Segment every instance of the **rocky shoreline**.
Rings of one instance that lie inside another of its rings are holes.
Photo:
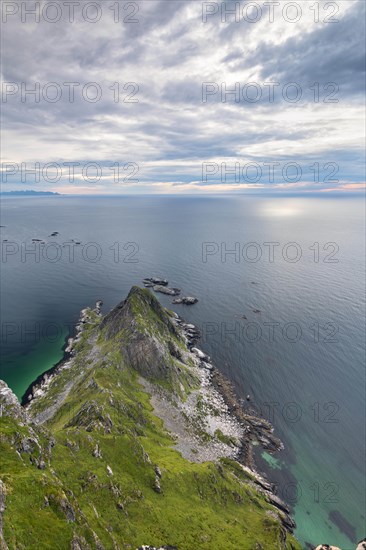
[[[242,450],[242,462],[253,467],[255,466],[250,443],[256,439],[261,446],[269,452],[274,452],[283,449],[283,444],[278,438],[273,435],[273,427],[267,420],[245,413],[242,406],[241,401],[236,394],[232,384],[212,363],[210,357],[197,347],[197,343],[200,339],[200,331],[195,325],[186,323],[181,317],[176,314],[175,322],[183,331],[186,337],[187,345],[188,349],[195,354],[199,361],[201,367],[209,371],[210,383],[222,397],[228,408],[229,413],[238,420],[241,425],[245,428],[246,439],[248,443]]]
[[[200,336],[200,331],[195,325],[187,323],[176,313],[175,322],[183,331],[186,337],[188,349],[195,354],[199,362],[200,367],[206,371],[208,384],[222,399],[226,406],[228,416],[237,422],[242,430],[242,435],[239,448],[235,458],[242,468],[252,476],[259,492],[265,495],[269,502],[281,511],[283,524],[289,532],[293,532],[296,525],[290,514],[290,509],[287,505],[276,493],[276,486],[268,481],[264,474],[260,474],[256,469],[253,454],[253,442],[258,442],[269,454],[283,449],[283,444],[280,439],[273,435],[273,427],[267,420],[245,413],[240,400],[236,394],[232,384],[212,363],[210,357],[197,347]]]
[[[101,308],[103,304],[103,300],[97,300],[94,309],[84,308],[80,313],[79,318],[75,326],[73,335],[68,337],[63,349],[63,356],[61,360],[46,371],[37,377],[35,381],[30,384],[23,396],[20,404],[25,407],[29,406],[35,398],[42,396],[47,390],[52,380],[62,371],[69,368],[71,359],[75,354],[74,347],[80,340],[81,336],[84,331],[85,327],[89,320],[89,313],[90,311],[94,312],[97,316],[102,317]]]
[[[172,407],[164,397],[155,393],[152,402],[156,414],[162,418],[168,430],[176,434],[182,443],[176,447],[185,457],[192,461],[204,461],[224,456],[235,459],[247,473],[251,475],[257,490],[263,494],[269,502],[279,510],[283,526],[292,533],[296,525],[291,516],[289,507],[276,494],[276,487],[267,480],[265,475],[257,472],[253,456],[253,442],[257,443],[270,453],[283,449],[283,443],[273,435],[273,426],[266,420],[246,413],[243,409],[241,401],[237,396],[231,383],[212,363],[211,358],[197,346],[201,336],[199,329],[193,323],[188,323],[174,311],[173,323],[182,334],[189,352],[194,358],[199,369],[204,398],[208,404],[205,415],[213,433],[216,428],[221,434],[221,427],[237,443],[232,444],[225,440],[220,444],[206,442],[203,448],[193,454],[190,447],[197,447],[197,440],[192,439],[185,442],[186,433],[182,433],[170,419],[177,414],[177,409]],[[102,300],[98,300],[92,310],[86,308],[81,311],[79,319],[75,327],[75,335],[68,338],[63,358],[59,363],[40,376],[28,389],[23,398],[22,405],[26,408],[31,408],[34,401],[45,395],[53,379],[70,366],[75,354],[75,346],[80,340],[86,326],[90,320],[91,312],[101,317]],[[188,403],[187,408],[180,412],[184,418],[194,415],[195,403]],[[141,379],[142,386],[153,396],[154,392],[153,385]],[[52,408],[51,415],[60,403],[56,402]],[[209,409],[215,409],[215,414],[210,416]],[[60,402],[66,397],[66,393],[60,395]],[[72,383],[64,391],[70,391]]]
[[[73,335],[69,337],[64,348],[64,358],[56,365],[40,376],[28,389],[23,399],[22,408],[18,403],[19,414],[31,419],[34,429],[42,429],[42,424],[52,418],[88,370],[97,366],[104,358],[98,350],[98,331],[107,329],[102,338],[111,339],[126,324],[134,327],[136,315],[157,315],[161,324],[168,330],[168,337],[162,341],[167,354],[173,357],[179,385],[173,386],[174,392],[163,385],[154,383],[154,376],[149,376],[148,363],[142,365],[147,354],[158,360],[162,342],[155,338],[155,333],[140,332],[137,341],[133,344],[135,357],[129,356],[129,349],[125,348],[130,363],[138,374],[138,381],[148,397],[155,416],[162,420],[165,429],[173,439],[172,446],[187,460],[193,463],[215,463],[220,472],[221,459],[235,461],[236,467],[242,471],[248,485],[257,494],[273,507],[267,514],[281,523],[282,542],[286,542],[286,532],[292,533],[296,526],[292,518],[290,508],[276,495],[276,488],[256,467],[253,450],[255,444],[271,453],[283,448],[282,442],[273,434],[273,427],[268,421],[252,414],[245,410],[231,383],[215,366],[208,355],[198,347],[201,336],[199,329],[193,323],[188,323],[176,313],[163,308],[152,294],[133,286],[128,298],[102,317],[102,301],[98,300],[93,308],[86,308],[82,310]],[[155,464],[155,482],[153,486],[155,492],[164,494],[165,472]],[[7,403],[10,399],[17,400],[6,386],[0,393]],[[89,351],[83,369],[79,369],[79,362],[86,344]],[[111,418],[98,412],[99,424],[103,429],[105,418],[113,426]],[[4,505],[0,485],[0,543],[1,547],[2,509]],[[135,311],[135,298],[151,309]],[[92,456],[101,459],[103,454],[97,441]],[[138,346],[142,335],[149,348],[143,347],[143,356],[140,356]],[[188,394],[184,388],[184,370],[189,373]],[[316,550],[340,550],[336,547],[322,544]],[[160,546],[159,550],[177,550],[176,546]],[[110,403],[112,410],[115,405],[111,390],[101,390],[110,392]],[[113,477],[114,467],[107,466],[108,477]],[[87,387],[100,388],[93,378]],[[86,413],[83,407],[78,414],[81,422]],[[366,547],[366,542],[361,540],[356,550]],[[141,549],[156,550],[156,546],[140,546]],[[38,468],[43,469],[45,462],[40,460]],[[93,404],[89,403],[88,410],[93,411]],[[46,399],[47,407],[42,407]],[[182,399],[179,384],[182,390]]]

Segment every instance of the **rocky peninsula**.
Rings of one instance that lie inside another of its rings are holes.
[[[110,549],[231,550],[301,550],[292,533],[294,526],[287,507],[277,496],[271,483],[256,471],[251,451],[254,443],[272,452],[281,448],[281,442],[274,436],[272,427],[267,421],[245,414],[230,384],[215,367],[208,356],[198,346],[200,331],[173,312],[162,307],[150,290],[133,287],[127,298],[103,317],[100,299],[95,307],[83,310],[74,336],[68,341],[64,360],[37,380],[27,393],[22,406],[7,385],[0,381],[0,439],[2,463],[0,471],[0,549],[20,549],[41,550],[53,547],[68,550]],[[159,280],[159,285],[166,289],[168,282]]]

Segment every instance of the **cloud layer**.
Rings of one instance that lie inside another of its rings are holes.
[[[365,3],[361,0],[274,2],[270,10],[266,2],[216,2],[152,0],[90,2],[83,0],[74,4],[74,21],[70,23],[70,5],[60,0],[39,2],[39,23],[32,14],[23,12],[21,2],[2,2],[2,50],[3,190],[28,187],[74,193],[183,192],[292,190],[297,191],[357,190],[364,181],[364,77]],[[37,161],[39,181],[24,170],[34,168]],[[76,163],[71,177],[70,162]]]

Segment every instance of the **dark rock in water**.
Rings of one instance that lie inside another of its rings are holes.
[[[275,485],[272,483],[268,482],[265,478],[259,477],[253,481],[255,483],[260,486],[267,491],[271,492],[273,495],[275,490]]]
[[[97,300],[96,304],[95,305],[95,312],[99,315],[101,315],[101,308],[103,305],[103,301],[101,300]]]
[[[152,287],[155,292],[159,292],[168,295],[175,296],[180,294],[181,290],[177,288],[171,288],[164,286],[160,285],[156,285]]]
[[[344,518],[340,512],[336,510],[332,510],[329,514],[329,520],[333,523],[345,534],[352,540],[356,540],[356,531],[353,525],[352,525],[348,522],[346,518]]]
[[[261,313],[261,310],[257,309],[256,309],[251,310],[255,313]]]
[[[202,368],[206,369],[210,371],[213,371],[214,368],[213,365],[205,361],[201,361],[200,366]]]
[[[210,361],[210,357],[200,350],[199,348],[193,347],[191,351],[202,361],[209,363]]]
[[[145,278],[143,281],[144,285],[147,286],[151,284],[152,286],[155,285],[167,286],[168,284],[168,280],[166,279],[161,278],[157,277],[153,277],[149,278]]]
[[[283,512],[287,514],[291,513],[287,505],[281,498],[276,495],[272,494],[269,494],[268,496],[268,500],[275,506]]]
[[[190,329],[186,331],[187,336],[193,338],[197,337],[198,338],[200,337],[200,333],[199,330],[194,330]]]
[[[199,329],[197,329],[194,325],[190,324],[183,323],[180,321],[181,328],[183,329],[188,342],[188,346],[191,350],[196,343],[200,338],[201,335]]]
[[[285,514],[282,518],[282,522],[285,527],[289,532],[293,532],[294,531],[296,527],[296,523],[295,522],[289,514]]]
[[[178,298],[174,299],[172,303],[175,304],[193,305],[197,303],[198,301],[198,299],[194,297],[181,297],[183,298]]]

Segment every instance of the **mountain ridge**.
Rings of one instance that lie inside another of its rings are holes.
[[[301,549],[290,532],[293,527],[286,505],[274,495],[272,486],[249,466],[238,462],[243,443],[250,437],[256,437],[253,421],[233,415],[224,398],[212,384],[214,368],[206,356],[188,344],[188,335],[194,330],[175,314],[164,308],[149,290],[133,286],[127,298],[102,317],[99,308],[83,310],[77,333],[68,346],[68,357],[31,390],[29,403],[22,408],[4,382],[0,386],[1,455],[4,459],[0,474],[0,548],[41,549],[51,547],[76,550],[138,548],[145,544],[156,547],[169,546],[181,550],[210,549]]]

